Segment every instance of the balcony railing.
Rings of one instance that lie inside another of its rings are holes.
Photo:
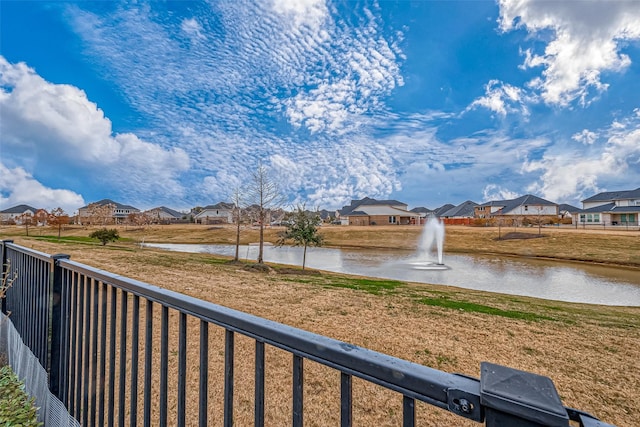
[[[289,381],[290,425],[302,426],[306,417],[325,425],[314,413],[305,410],[305,362],[316,362],[335,374],[339,404],[336,418],[341,426],[351,426],[353,422],[353,379],[358,378],[396,392],[401,402],[403,427],[418,425],[415,407],[418,400],[487,426],[568,426],[571,420],[588,427],[609,425],[582,411],[564,407],[550,378],[485,362],[481,364],[480,379],[444,372],[221,306],[74,262],[65,255],[50,255],[13,244],[10,240],[1,242],[3,274],[17,273],[18,278],[8,292],[2,306],[29,347],[49,373],[50,389],[83,426],[126,425],[162,426],[211,425],[214,418],[231,427],[239,405],[246,406],[247,401],[237,402],[236,386],[247,388],[247,375],[239,367],[251,366],[249,386],[253,387],[252,416],[255,427],[269,424],[265,409],[269,409],[268,381]],[[269,372],[265,354],[271,346],[289,355],[287,379],[278,378],[279,368]],[[211,363],[212,357],[223,357],[222,391],[219,403],[210,400],[213,377]],[[236,340],[239,336],[253,341],[252,363],[237,363]],[[212,418],[210,409],[215,407],[221,409]],[[222,341],[216,346],[214,328]]]

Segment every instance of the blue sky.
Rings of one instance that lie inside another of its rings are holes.
[[[575,204],[599,191],[634,189],[640,186],[640,1],[381,1],[267,0],[259,2],[239,0],[143,2],[1,1],[0,6],[0,205],[2,209],[21,203],[49,209],[60,206],[71,214],[85,204],[106,198],[145,209],[163,205],[180,210],[230,200],[233,189],[245,187],[260,162],[268,168],[292,203],[334,210],[362,197],[398,199],[412,207],[436,208],[446,203],[481,202],[533,194],[555,202]]]

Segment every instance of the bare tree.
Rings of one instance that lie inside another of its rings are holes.
[[[24,212],[24,213],[18,216],[18,218],[23,225],[25,226],[26,232],[26,236],[29,236],[29,225],[32,225],[33,221],[33,215],[29,212]]]
[[[115,205],[110,203],[102,205],[96,203],[92,203],[87,206],[87,216],[89,224],[94,225],[99,224],[105,226],[113,221],[113,213],[116,207]]]
[[[252,180],[248,188],[248,196],[251,201],[257,205],[258,209],[259,241],[259,252],[257,262],[262,265],[263,262],[264,228],[268,211],[275,208],[279,207],[284,204],[285,200],[277,181],[270,175],[268,170],[261,162],[258,167],[252,175]]]
[[[140,212],[130,213],[127,217],[127,223],[135,226],[139,226],[143,228],[143,229],[147,226],[151,224],[153,220],[152,216],[146,213]]]
[[[240,232],[241,226],[243,209],[242,208],[242,197],[240,188],[236,187],[233,191],[232,197],[232,202],[234,206],[233,211],[233,221],[236,226],[236,243],[234,261],[239,261]]]
[[[48,219],[48,223],[53,226],[57,226],[58,230],[58,240],[61,235],[61,229],[63,225],[69,224],[70,220],[69,215],[60,207],[56,207],[58,208],[53,209],[49,215]]]

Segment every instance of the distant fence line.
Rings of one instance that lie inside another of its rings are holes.
[[[83,426],[144,425],[208,426],[212,421],[211,407],[220,408],[215,418],[222,419],[225,426],[232,426],[240,407],[248,403],[237,398],[239,380],[246,377],[240,368],[248,364],[236,358],[237,338],[253,340],[251,375],[253,425],[264,427],[270,387],[268,381],[282,381],[280,370],[270,375],[265,356],[267,349],[274,348],[289,354],[289,391],[290,425],[302,426],[305,418],[320,416],[305,410],[305,361],[316,362],[337,374],[339,402],[335,412],[340,426],[351,426],[353,422],[353,379],[358,378],[397,393],[401,399],[403,427],[419,425],[416,419],[416,399],[459,416],[490,426],[568,426],[570,419],[585,427],[608,426],[593,416],[575,409],[564,407],[550,378],[486,362],[482,362],[480,379],[448,373],[275,322],[74,262],[65,254],[51,255],[16,245],[11,241],[0,241],[3,274],[19,273],[2,304],[2,312],[11,312],[10,318],[23,339],[49,373],[50,389]],[[224,369],[220,379],[223,384],[219,401],[210,401],[211,389],[211,360],[222,352]],[[210,332],[220,329],[220,346],[212,345]],[[196,378],[197,387],[188,387],[188,378]],[[170,320],[177,328],[177,335],[170,334]],[[187,352],[196,341],[197,351]]]

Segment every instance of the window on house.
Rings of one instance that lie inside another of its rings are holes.
[[[395,224],[396,222],[396,217],[394,216],[389,216],[389,223],[391,224]]]
[[[528,207],[526,204],[524,207],[525,212],[526,211],[528,211]]]
[[[587,222],[593,222],[593,219],[592,214],[588,214],[587,217]]]
[[[627,221],[627,215],[625,214],[621,214],[620,221],[621,219],[621,223],[626,223]]]
[[[594,214],[594,222],[600,222],[599,214]]]

